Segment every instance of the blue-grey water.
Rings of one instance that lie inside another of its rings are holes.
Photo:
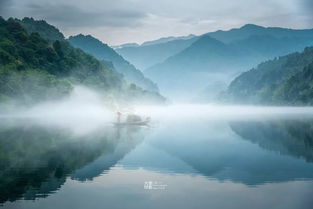
[[[0,199],[2,207],[10,209],[85,209],[89,208],[96,209],[139,209],[143,208],[200,209],[242,209],[247,208],[262,209],[266,208],[277,209],[301,209],[312,208],[313,200],[313,118],[308,110],[291,109],[283,111],[276,109],[262,111],[257,109],[253,111],[246,108],[229,111],[217,109],[210,114],[201,110],[211,107],[193,107],[201,111],[196,111],[194,116],[186,114],[186,109],[179,111],[170,110],[167,117],[164,111],[154,111],[150,127],[130,126],[115,126],[109,123],[96,122],[93,129],[90,121],[80,121],[75,130],[75,123],[66,120],[62,122],[63,126],[57,126],[53,123],[33,121],[29,118],[24,119],[18,118],[2,120],[0,128]],[[153,110],[147,109],[144,114]]]

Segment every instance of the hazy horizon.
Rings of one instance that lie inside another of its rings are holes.
[[[156,2],[139,0],[119,0],[114,2],[94,0],[86,2],[70,0],[65,3],[59,0],[53,2],[34,0],[26,0],[22,2],[15,0],[2,0],[0,3],[0,15],[6,18],[11,17],[22,18],[26,16],[45,20],[59,28],[66,36],[75,35],[80,33],[89,34],[98,38],[102,41],[110,45],[118,45],[126,43],[142,43],[146,41],[158,39],[162,37],[177,36],[183,36],[191,34],[199,35],[208,32],[219,30],[228,30],[232,28],[237,28],[248,23],[260,25],[267,27],[281,27],[298,29],[313,28],[312,2],[308,0],[303,0],[299,1],[295,0],[272,0],[264,2],[260,0],[246,1],[241,0],[236,2],[209,0],[186,1],[182,4],[176,0],[168,2],[164,0]]]
[[[141,45],[147,42],[149,42],[159,40],[165,38],[172,38],[186,37],[192,35],[197,36],[201,36],[207,33],[209,33],[219,31],[228,31],[234,29],[238,29],[246,25],[255,25],[267,28],[282,28],[294,30],[308,30],[313,29],[313,25],[312,27],[304,28],[289,27],[271,26],[265,26],[260,24],[256,24],[247,22],[248,23],[243,23],[243,24],[236,27],[224,29],[220,29],[209,31],[203,33],[197,34],[193,33],[178,35],[174,36],[176,35],[163,36],[152,39],[146,40],[144,40],[140,42],[127,42],[119,44],[109,46],[118,46],[128,44],[136,44]],[[82,34],[85,35],[92,35],[90,34]],[[99,39],[96,37],[95,37],[95,38]],[[101,40],[100,37],[99,40]]]
[[[227,209],[267,208],[274,209],[312,209],[313,186],[313,0],[170,0],[149,1],[145,0],[69,0],[65,1],[59,0],[0,0],[0,208],[13,209],[69,209],[101,209],[105,207],[115,209],[168,209],[212,208]],[[138,47],[116,47],[125,43],[150,42]],[[185,38],[191,34],[198,35]]]

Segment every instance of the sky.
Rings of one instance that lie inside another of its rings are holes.
[[[313,0],[65,0],[0,0],[0,15],[6,18],[11,17],[22,18],[26,16],[44,20],[60,29],[66,36],[75,35],[80,33],[92,35],[110,45],[117,45],[125,43],[142,43],[142,42],[170,36],[182,36],[192,34],[199,35],[208,32],[219,30],[227,30],[233,28],[240,27],[245,24],[250,23],[259,25],[302,29],[307,28],[313,28]]]

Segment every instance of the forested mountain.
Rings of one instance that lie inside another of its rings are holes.
[[[103,43],[99,40],[89,35],[86,36],[81,34],[80,35],[74,36],[69,37],[68,41],[75,47],[77,47],[94,56],[98,59],[101,60],[112,62],[115,68],[119,73],[123,74],[125,79],[130,82],[135,84],[145,89],[158,92],[158,88],[157,85],[143,75],[142,72],[137,69],[131,64],[122,57],[106,44]]]
[[[158,63],[162,62],[171,56],[177,53],[191,45],[198,37],[192,36],[174,38],[174,37],[165,38],[154,41],[145,42],[141,45],[133,46],[125,46],[116,48],[116,51],[132,63],[138,68],[143,71],[148,68]]]
[[[153,68],[149,68],[146,72],[150,75],[154,77],[154,73],[161,77],[166,74],[171,75],[174,73],[180,74],[184,72],[192,71],[199,71],[203,66],[210,65],[227,64],[220,62],[226,59],[230,60],[229,59],[234,55],[234,49],[227,45],[209,36],[202,36],[189,47],[184,50],[176,55],[169,58],[163,63],[157,64]],[[207,69],[203,69],[204,72]],[[216,69],[212,69],[213,71]]]
[[[304,38],[309,36],[313,37],[313,30],[311,29],[307,29],[299,30],[283,28],[275,27],[265,27],[257,25],[251,24],[247,24],[239,28],[237,28],[226,31],[219,30],[219,31],[212,32],[205,34],[210,36],[225,43],[231,43],[231,42],[245,39],[251,36],[269,36],[277,38],[296,37],[300,38]]]
[[[189,35],[184,37],[171,37],[163,38],[153,41],[147,41],[140,45],[136,44],[127,44],[115,47],[115,50],[132,63],[141,70],[143,70],[161,62],[170,57],[175,55],[183,50],[200,37],[200,36]],[[298,38],[304,38],[309,36],[313,37],[313,30],[298,30],[288,29],[276,27],[268,27],[268,28],[252,24],[247,24],[242,27],[224,31],[221,30],[204,34],[202,35],[207,35],[224,43],[229,43],[245,39],[251,36],[269,36],[277,39],[290,37],[291,38],[297,37]],[[180,40],[177,42],[175,41]]]
[[[281,104],[287,104],[308,105],[313,105],[313,62],[307,66],[300,72],[291,77],[281,85],[279,87],[275,93],[274,96],[274,102]]]
[[[265,104],[313,104],[313,47],[308,47],[301,53],[295,53],[262,63],[255,68],[243,73],[234,80],[230,85],[227,92],[227,96],[228,100],[233,102]]]
[[[150,96],[162,100],[163,98],[155,93],[151,94],[133,85],[127,85],[120,74],[110,67],[106,66],[95,58],[79,49],[72,47],[68,42],[57,40],[52,43],[43,38],[37,33],[28,33],[18,21],[11,18],[6,20],[0,17],[0,101],[6,101],[18,98],[24,102],[29,103],[50,99],[54,99],[68,95],[71,91],[74,85],[84,85],[108,93],[113,93],[117,96],[132,96],[132,99]]]
[[[195,35],[191,34],[187,36],[174,37],[174,36],[160,38],[160,39],[149,41],[147,41],[141,44],[141,46],[145,46],[158,44],[165,43],[170,41],[179,40],[186,40],[196,37]]]
[[[42,20],[35,20],[32,18],[26,17],[21,20],[15,19],[17,21],[24,27],[29,34],[36,32],[43,38],[51,42],[55,41],[56,40],[64,40],[65,38],[63,34],[55,27],[54,26],[47,23],[46,21]]]
[[[162,92],[171,96],[178,95],[187,89],[193,89],[193,94],[200,91],[207,86],[214,86],[214,84],[223,82],[225,90],[228,83],[239,74],[251,68],[262,61],[294,52],[303,50],[307,46],[313,46],[313,30],[294,30],[275,28],[265,28],[260,26],[248,25],[239,29],[235,29],[228,31],[209,33],[201,37],[189,46],[177,54],[170,57],[163,62],[145,70],[145,74],[157,82]],[[214,94],[219,90],[212,88],[210,94]],[[179,77],[180,78],[173,81],[173,78]]]

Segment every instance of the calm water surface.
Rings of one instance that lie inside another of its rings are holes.
[[[84,132],[80,130],[91,124],[83,123],[73,131],[70,126],[60,127],[45,125],[27,120],[2,120],[0,130],[0,201],[2,207],[10,209],[57,209],[66,209],[70,208],[81,209],[102,209],[179,208],[208,208],[217,209],[230,208],[234,209],[253,208],[301,209],[312,208],[313,200],[313,119],[307,114],[293,114],[293,117],[211,117],[207,115],[196,117],[183,116],[175,119],[155,119],[150,127],[118,127],[105,123],[97,123],[96,127]]]

